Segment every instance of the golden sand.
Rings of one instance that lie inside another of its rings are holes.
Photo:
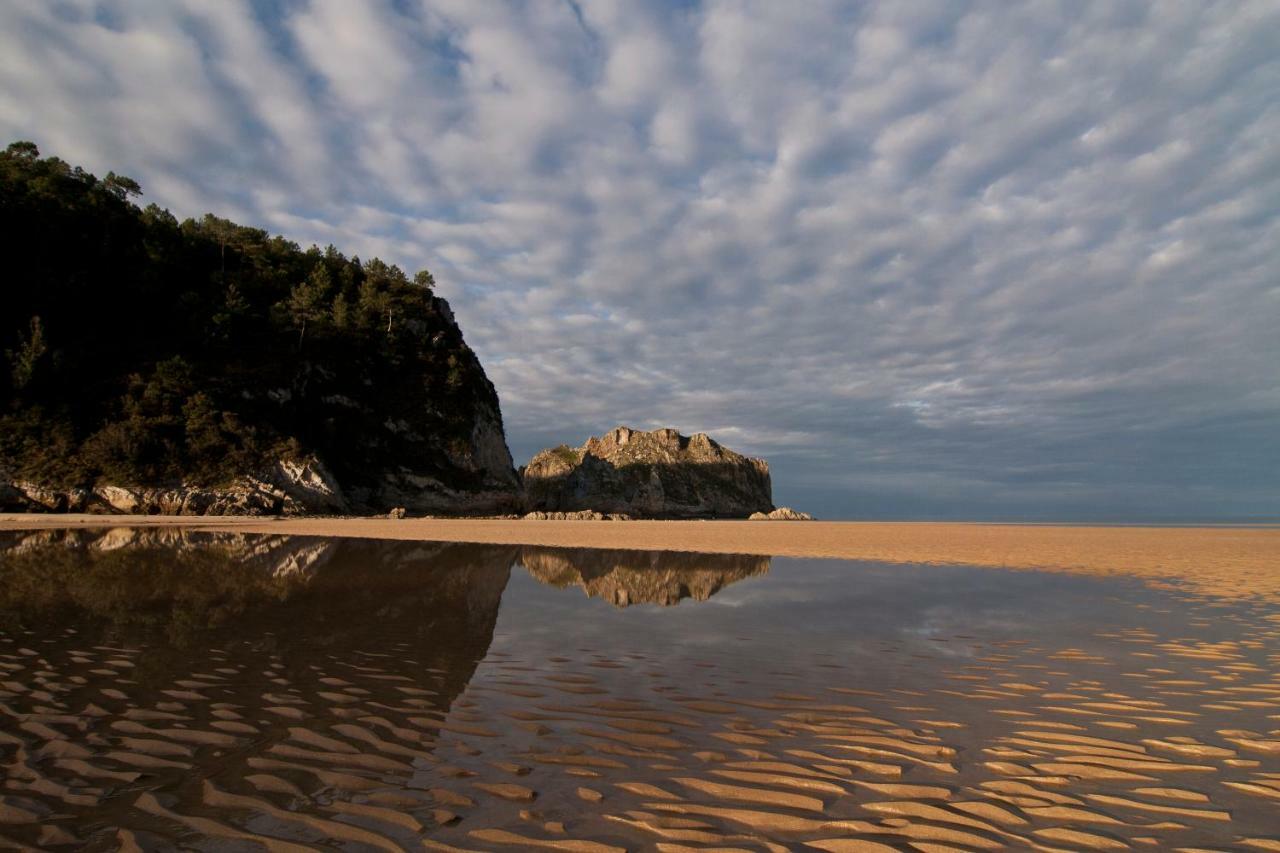
[[[1109,527],[914,522],[639,521],[619,522],[467,519],[301,518],[277,519],[146,516],[38,515],[0,515],[0,530],[70,527],[180,526],[243,532],[389,539],[696,552],[982,566],[1136,576],[1147,580],[1178,582],[1199,593],[1228,597],[1262,596],[1280,598],[1280,527]]]

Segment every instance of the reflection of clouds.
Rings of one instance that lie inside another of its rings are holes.
[[[950,638],[959,633],[967,633],[974,630],[984,630],[1011,633],[1023,632],[1038,623],[1002,607],[997,613],[979,611],[975,612],[945,605],[930,607],[921,617],[921,625],[903,628],[904,633],[913,633],[925,636]]]
[[[727,590],[707,602],[709,605],[732,608],[754,607],[768,604],[777,605],[788,603],[794,604],[812,602],[821,593],[817,590],[808,590],[797,588],[785,589],[751,588],[742,587]]]
[[[906,644],[923,649],[942,657],[972,659],[979,656],[970,641],[956,638],[955,634],[978,635],[1005,635],[1026,636],[1034,623],[1025,619],[1001,615],[969,612],[947,606],[934,606],[921,614],[919,624],[902,626],[899,630],[899,636]]]
[[[884,666],[883,646],[945,659],[972,660],[976,645],[993,640],[1077,634],[1088,619],[1132,617],[1126,608],[1101,596],[1113,582],[1096,578],[957,566],[923,566],[775,558],[770,573],[727,586],[705,601],[686,600],[681,607],[642,607],[623,610],[601,607],[516,574],[508,588],[499,625],[501,633],[510,634],[512,650],[529,652],[528,642],[553,646],[564,639],[558,626],[572,625],[576,640],[595,649],[652,651],[656,654],[760,655],[761,659],[806,666],[821,654],[869,668]],[[1141,587],[1130,587],[1137,595],[1152,594]],[[1077,636],[1074,642],[1087,642],[1087,636]]]

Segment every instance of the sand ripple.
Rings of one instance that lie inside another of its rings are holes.
[[[322,637],[286,655],[270,642],[212,644],[166,669],[145,647],[114,640],[95,645],[74,628],[0,634],[0,848],[159,850],[198,846],[295,851],[337,847],[354,850],[763,851],[1280,849],[1280,624],[1267,602],[1210,602],[1185,591],[1158,600],[1179,613],[1167,629],[1114,629],[1057,643],[1051,638],[985,639],[982,632],[940,639],[932,655],[885,645],[875,670],[815,661],[778,673],[766,662],[712,652],[679,660],[649,660],[642,649],[589,649],[568,641],[554,658],[529,656],[509,642],[487,652],[497,602],[458,604],[477,588],[469,583],[450,607],[475,607],[480,661],[457,653],[428,660],[429,644],[325,645]],[[474,623],[463,620],[448,631],[467,633]]]

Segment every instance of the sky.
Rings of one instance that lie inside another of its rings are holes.
[[[1189,0],[838,2],[579,0],[269,0],[6,0],[0,6],[0,132],[97,173],[126,173],[179,218],[210,212],[309,243],[432,272],[500,394],[509,443],[518,465],[543,446],[581,442],[618,424],[707,432],[732,448],[770,460],[776,500],[830,518],[1170,520],[1280,518],[1280,2]]]

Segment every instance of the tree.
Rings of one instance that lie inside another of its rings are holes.
[[[379,259],[375,258],[363,264],[364,279],[359,287],[358,304],[361,312],[368,320],[380,323],[385,316],[386,325],[385,330],[388,336],[392,334],[395,314],[402,306],[403,298],[409,289],[409,282],[403,271],[397,265],[388,265]]]
[[[19,346],[17,350],[6,351],[6,355],[11,362],[13,386],[17,391],[27,387],[34,377],[37,365],[47,349],[40,317],[35,315],[30,321],[28,334],[18,333]]]
[[[390,324],[390,302],[387,294],[379,288],[377,279],[367,276],[359,285],[357,304],[360,317],[360,325],[365,328],[376,325],[382,315],[386,315]]]
[[[176,218],[169,210],[161,208],[154,203],[150,203],[142,212],[142,219],[148,229],[159,230],[176,231],[179,224]]]
[[[21,140],[11,143],[6,150],[6,154],[16,158],[31,161],[36,161],[39,157],[39,150],[36,144],[30,141]]]
[[[142,196],[142,190],[138,182],[126,176],[118,175],[113,172],[109,172],[102,182],[102,187],[110,194],[123,201],[132,196]]]
[[[189,227],[194,231],[211,236],[218,243],[219,253],[220,285],[226,286],[227,250],[228,246],[243,254],[263,245],[267,240],[267,233],[263,230],[246,227],[207,213],[199,223],[191,222],[190,226],[184,223],[184,228]]]
[[[331,310],[333,324],[336,328],[345,330],[350,325],[351,313],[351,307],[350,303],[344,294],[340,290],[334,299]]]
[[[212,321],[217,333],[227,337],[233,334],[238,321],[251,313],[252,305],[245,297],[236,283],[232,282],[225,290],[222,308],[212,315]]]
[[[322,263],[315,265],[305,281],[293,287],[288,300],[288,308],[294,323],[299,329],[299,338],[298,347],[300,351],[304,341],[308,323],[319,320],[325,316],[328,312],[332,287],[332,279],[326,266]]]

